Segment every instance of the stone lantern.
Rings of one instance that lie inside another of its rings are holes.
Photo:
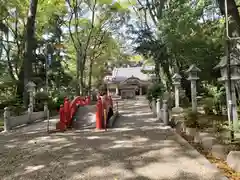
[[[191,82],[191,91],[192,107],[192,112],[198,113],[197,112],[197,101],[196,94],[197,96],[196,86],[196,82],[199,78],[197,73],[202,71],[194,64],[192,64],[186,72],[189,74],[188,80]]]
[[[237,130],[238,128],[238,118],[237,107],[236,98],[235,85],[236,81],[240,80],[240,61],[239,57],[235,56],[234,53],[231,53],[230,55],[230,59],[231,85],[231,95],[229,90],[230,88],[228,85],[228,77],[227,64],[227,60],[226,56],[223,57],[219,63],[214,69],[220,69],[221,75],[220,79],[219,77],[218,80],[218,81],[222,82],[225,84],[226,92],[227,103],[228,115],[229,125],[231,125],[230,118],[230,104],[232,107],[233,126],[234,130]],[[230,101],[230,94],[232,98],[232,101]]]
[[[33,82],[31,81],[30,80],[26,86],[27,90],[29,93],[29,105],[33,108],[34,101],[34,97],[33,93],[35,90],[36,84]]]
[[[177,73],[175,73],[172,78],[174,87],[175,95],[175,108],[179,108],[179,90],[181,83],[181,79],[182,77]]]

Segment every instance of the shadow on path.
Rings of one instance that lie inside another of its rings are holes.
[[[120,104],[121,116],[115,125],[116,129],[111,129],[105,132],[96,132],[88,130],[84,131],[70,131],[63,133],[58,133],[49,135],[43,132],[30,133],[26,132],[20,132],[1,136],[0,147],[0,177],[4,180],[20,180],[24,179],[31,180],[46,180],[53,179],[76,180],[80,179],[93,180],[112,180],[116,179],[121,180],[133,180],[137,179],[142,180],[165,180],[169,179],[173,180],[182,179],[200,180],[220,179],[218,171],[205,162],[207,161],[194,150],[188,147],[169,129],[162,126],[160,122],[156,122],[144,101],[138,100],[136,101],[128,101]]]

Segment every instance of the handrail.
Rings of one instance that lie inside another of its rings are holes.
[[[85,106],[90,104],[91,100],[90,96],[85,97],[77,96],[70,102],[69,102],[68,98],[65,98],[64,101],[63,105],[60,106],[60,119],[59,126],[57,126],[60,130],[64,130],[72,125],[72,121],[73,117],[77,110],[79,106]],[[97,113],[99,117],[100,118],[103,114],[104,108],[107,114],[108,114],[109,108],[112,108],[113,111],[113,101],[111,96],[108,96],[104,98],[102,97],[98,97],[97,108]],[[101,127],[100,122],[97,126],[100,128]],[[100,106],[99,102],[100,104],[101,102],[101,108]],[[103,112],[100,112],[101,111]]]
[[[60,116],[60,122],[57,122],[61,124],[60,125],[56,127],[62,129],[60,130],[65,130],[66,128],[71,126],[72,122],[73,115],[75,114],[79,105],[83,106],[91,104],[90,103],[90,96],[86,97],[84,97],[76,96],[70,103],[68,99],[69,98],[64,98],[64,102],[63,105],[60,106],[60,112],[59,110]]]

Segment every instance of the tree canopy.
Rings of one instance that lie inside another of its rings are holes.
[[[117,1],[109,0],[19,0],[1,0],[0,5],[0,57],[1,91],[3,100],[11,94],[23,100],[28,101],[24,95],[26,83],[31,80],[35,82],[39,90],[46,88],[46,71],[49,77],[47,81],[50,91],[71,91],[75,94],[89,94],[93,88],[99,85],[109,68],[118,67],[131,62],[141,63],[155,66],[155,74],[158,81],[162,81],[167,87],[171,88],[171,77],[174,72],[178,72],[183,75],[189,65],[195,63],[202,71],[200,75],[202,80],[215,84],[219,73],[213,69],[225,52],[225,37],[224,0],[200,0],[196,1],[184,0],[121,0]],[[240,19],[237,7],[238,1],[230,0],[228,6],[228,12],[232,20],[229,24],[229,32],[235,35],[239,32]],[[236,46],[237,41],[233,41],[231,46]]]

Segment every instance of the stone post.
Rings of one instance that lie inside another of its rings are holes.
[[[180,94],[179,91],[181,84],[181,79],[182,77],[177,73],[175,73],[172,78],[174,87],[174,89],[175,93],[174,91],[175,99],[175,107],[172,109],[174,113],[176,112],[180,112],[182,111],[182,107],[181,109],[179,105],[180,104],[179,102],[179,98]]]
[[[156,105],[156,110],[157,120],[160,120],[161,118],[161,101],[158,97]]]
[[[140,87],[139,91],[139,95],[142,96],[142,87]]]
[[[36,86],[36,84],[31,81],[30,80],[26,86],[27,89],[29,93],[29,106],[31,104],[33,110],[34,98],[34,94],[33,93]]]
[[[29,125],[31,122],[31,118],[33,110],[33,105],[31,104],[29,104],[28,109],[28,121]]]
[[[116,95],[120,94],[119,93],[119,91],[118,87],[116,87],[115,92]]]
[[[232,80],[231,83],[231,90],[232,100],[231,102],[229,101],[230,97],[230,93],[227,80],[225,80],[226,97],[227,103],[227,112],[229,125],[231,125],[230,116],[230,106],[232,106],[232,114],[233,126],[234,130],[237,130],[238,128],[238,121],[237,104],[235,88],[235,81]],[[219,78],[220,80],[221,82],[221,78]]]
[[[235,87],[235,81],[232,81],[231,85],[232,87],[231,86],[232,90],[231,88],[232,98],[232,102],[231,106],[232,105],[233,124],[233,128],[236,132],[238,129],[238,120],[237,105],[237,101]]]
[[[191,94],[192,108],[192,112],[198,113],[197,112],[197,97],[196,84],[196,80],[191,80]]]
[[[10,121],[10,111],[8,107],[5,107],[4,110],[4,132],[8,132],[11,128]]]
[[[197,76],[197,72],[198,72],[202,71],[198,68],[197,67],[194,63],[193,65],[191,65],[187,71],[188,74],[189,72],[189,76],[188,79],[191,83],[191,91],[192,107],[192,112],[197,113],[197,98],[196,81],[200,78]]]
[[[178,108],[179,106],[179,86],[175,85],[174,90],[175,88],[175,107]]]
[[[169,102],[167,100],[163,100],[163,121],[164,125],[168,125],[169,123],[169,115],[168,106],[167,102]]]
[[[47,103],[45,101],[44,106],[44,115],[47,120],[49,117],[49,111]]]
[[[154,97],[152,100],[152,109],[154,117],[156,116],[156,101]]]
[[[33,108],[34,100],[33,91],[29,90],[29,106],[31,104]]]
[[[225,82],[225,86],[226,94],[226,98],[227,108],[226,106],[227,110],[228,120],[229,126],[231,124],[230,117],[230,110],[229,106],[230,92],[229,94],[230,90],[229,92],[228,82],[226,80]]]
[[[230,77],[231,83],[231,87],[229,87],[228,82],[228,75],[227,60],[226,56],[223,57],[217,66],[215,66],[215,69],[220,69],[221,75],[220,79],[219,77],[218,80],[218,81],[223,82],[225,83],[226,93],[227,106],[227,110],[229,125],[230,129],[233,126],[233,130],[236,131],[239,129],[238,124],[237,101],[236,103],[236,100],[235,83],[240,80],[240,72],[239,74],[240,62],[239,58],[233,51],[230,55],[230,73],[231,71]],[[230,107],[232,108],[232,118],[234,119],[229,118],[231,117]],[[230,88],[231,90],[231,95],[230,92]],[[232,123],[231,121],[233,121],[233,124]]]

